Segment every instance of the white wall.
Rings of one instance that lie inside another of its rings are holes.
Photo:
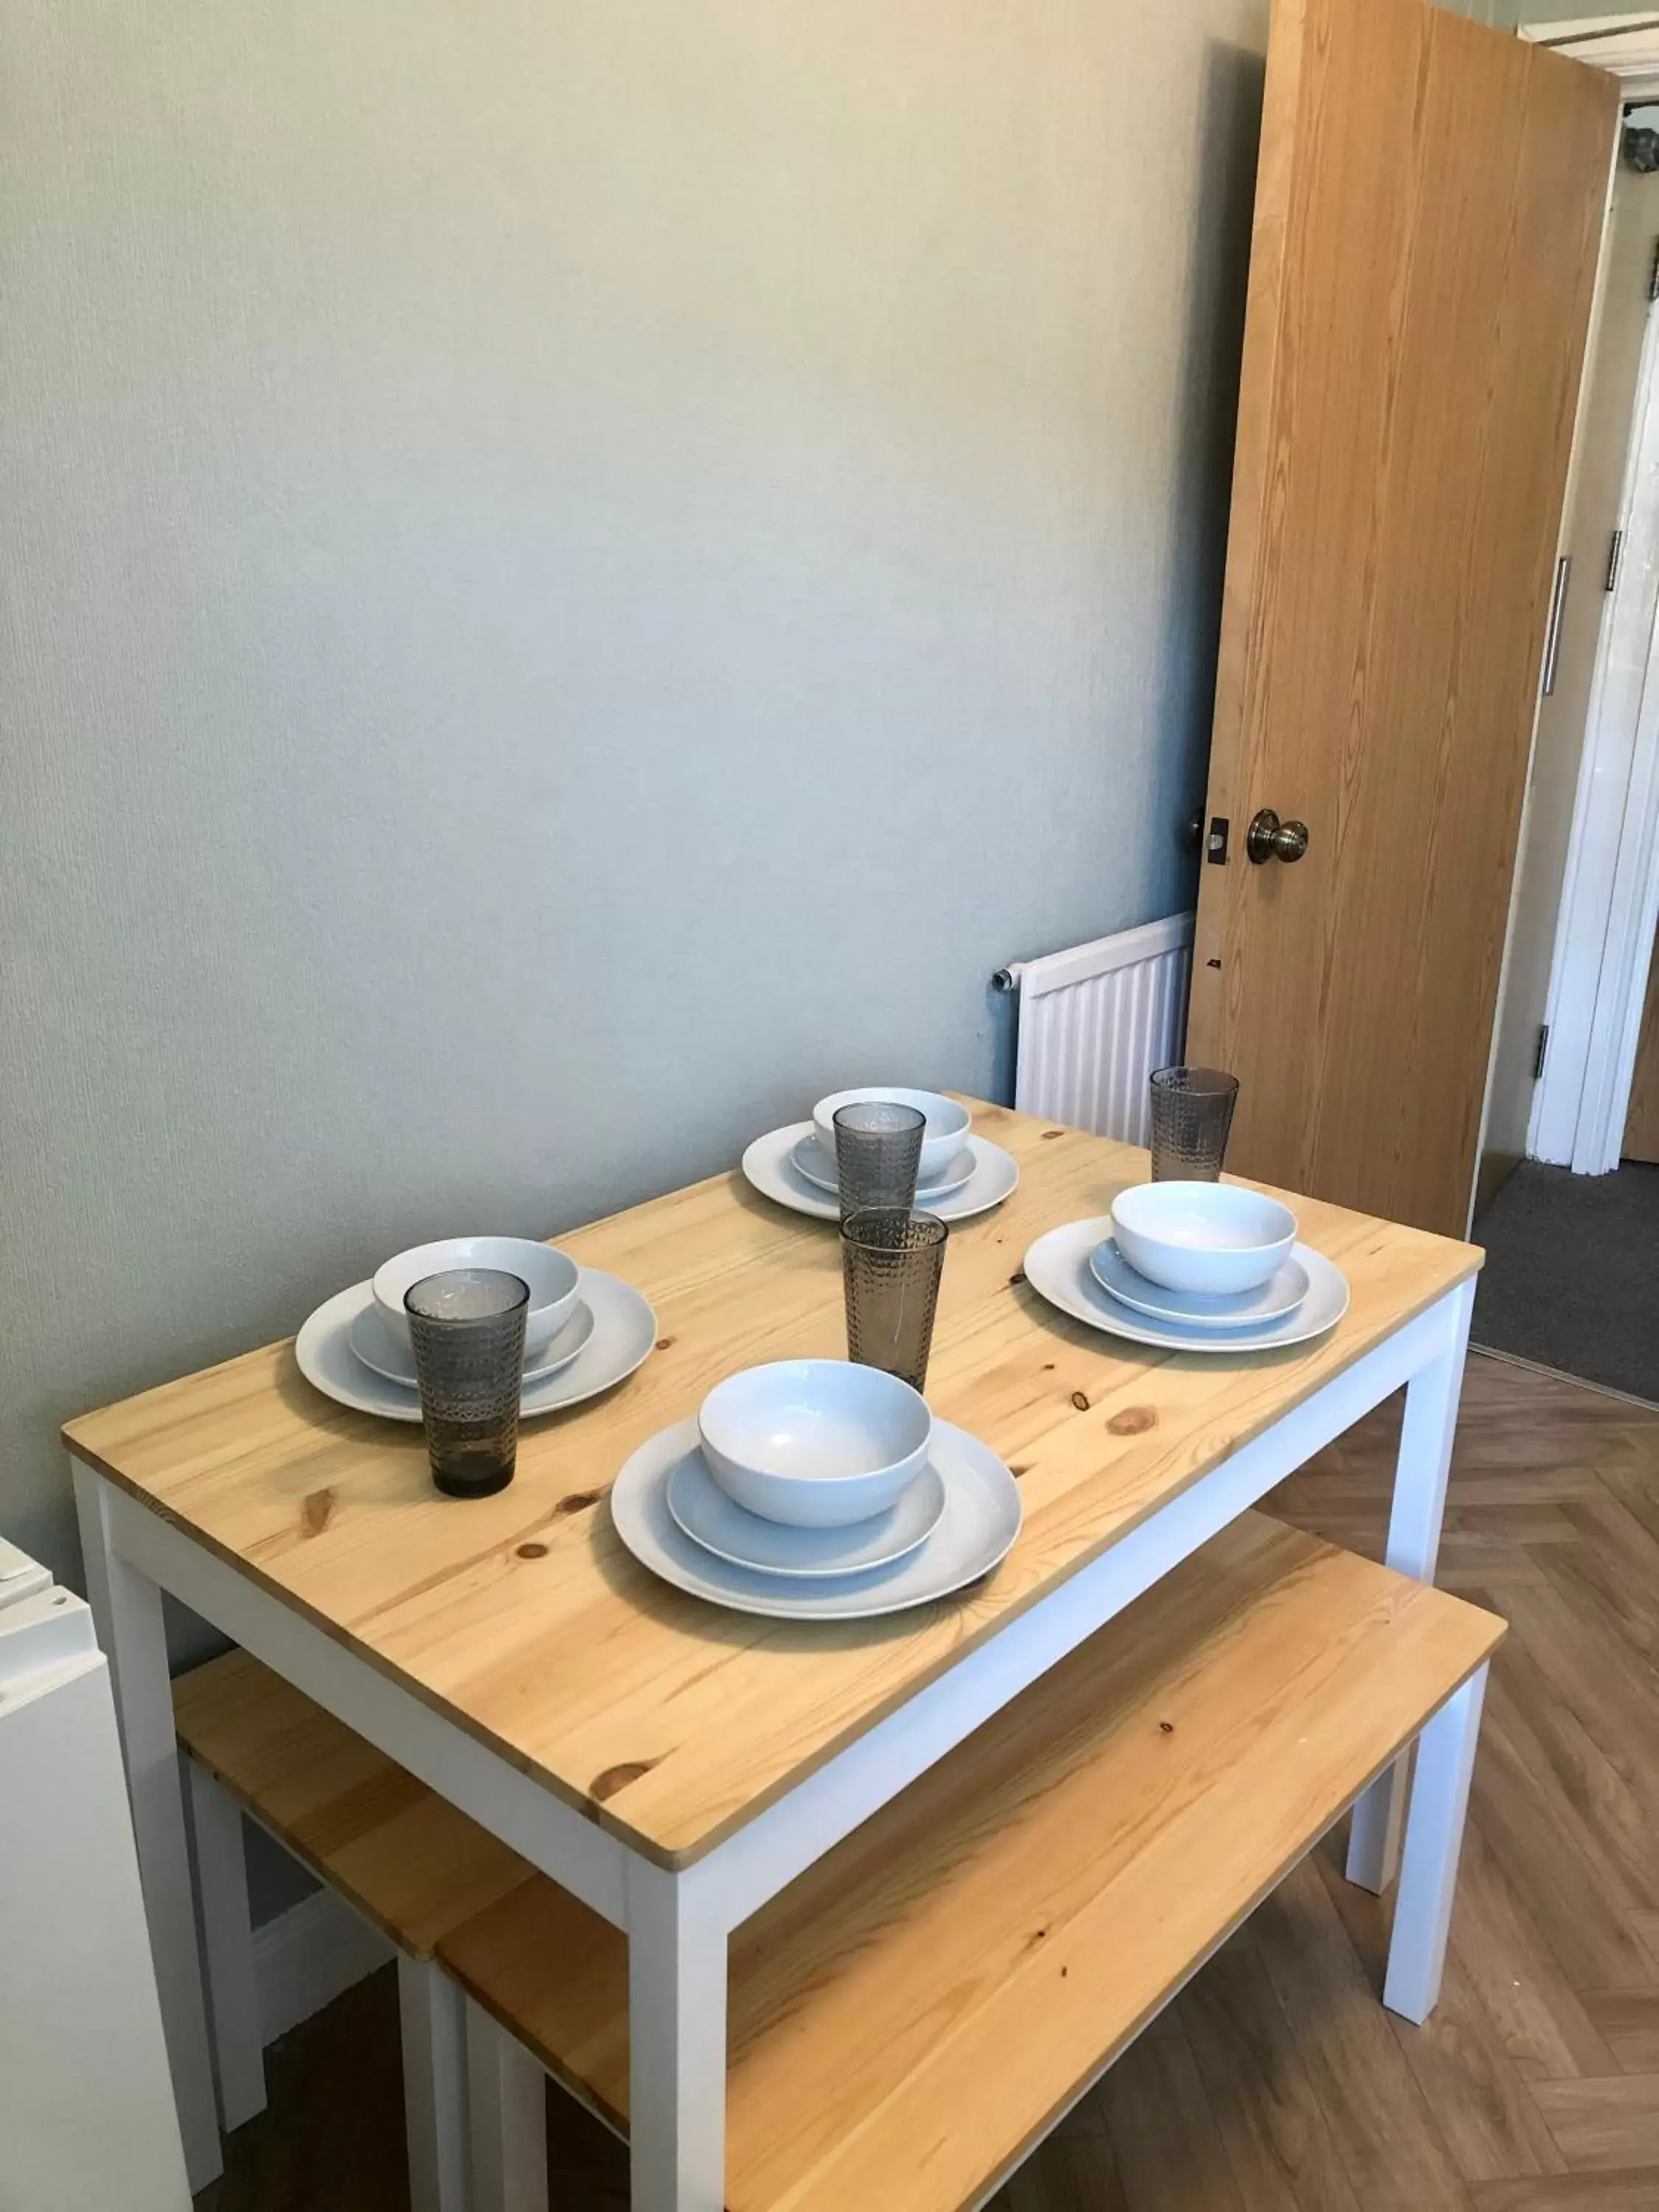
[[[1200,794],[1267,0],[854,0],[357,1],[0,0],[0,716],[1,1146],[0,1527],[73,1572],[55,1425],[66,1414],[270,1338],[399,1243],[467,1224],[547,1232],[732,1163],[747,1136],[833,1085],[886,1072],[985,1089],[1006,1051],[985,982],[999,963],[1170,910],[1188,890],[1176,825]]]
[[[1492,0],[1493,14],[1491,19],[1504,26],[1574,21],[1583,18],[1610,17],[1623,14],[1637,15],[1647,12],[1626,3],[1621,8],[1619,0]]]

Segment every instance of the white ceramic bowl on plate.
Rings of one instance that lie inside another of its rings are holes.
[[[699,1440],[714,1479],[736,1504],[766,1519],[799,1528],[846,1527],[889,1509],[915,1480],[927,1461],[933,1418],[921,1395],[899,1378],[868,1366],[830,1358],[770,1363],[730,1376],[705,1397],[697,1418]]]
[[[1217,1182],[1170,1181],[1132,1186],[1117,1195],[1111,1210],[1112,1230],[1120,1250],[1133,1268],[1167,1289],[1220,1294],[1249,1291],[1267,1281],[1288,1258],[1297,1239],[1297,1217],[1280,1202],[1253,1189]]]
[[[406,1291],[428,1276],[457,1268],[494,1269],[517,1276],[528,1285],[531,1296],[526,1311],[525,1351],[527,1362],[544,1351],[573,1314],[579,1278],[576,1264],[556,1248],[525,1238],[473,1237],[440,1240],[406,1249],[385,1261],[373,1277],[374,1302],[389,1328],[405,1347],[410,1343],[404,1301]]]
[[[918,1179],[921,1186],[942,1177],[964,1146],[971,1127],[971,1115],[965,1107],[939,1093],[900,1087],[873,1085],[842,1090],[821,1099],[813,1109],[813,1122],[818,1142],[825,1150],[832,1166],[836,1159],[835,1112],[843,1106],[876,1101],[907,1105],[922,1112],[926,1118]]]

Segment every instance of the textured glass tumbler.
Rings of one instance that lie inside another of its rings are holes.
[[[404,1298],[434,1483],[452,1497],[479,1498],[501,1490],[512,1480],[515,1466],[528,1285],[518,1276],[495,1270],[465,1268],[427,1276],[409,1289]]]
[[[871,1209],[848,1214],[842,1222],[842,1247],[849,1359],[895,1374],[919,1390],[924,1388],[948,1233],[947,1224],[933,1215]]]
[[[1239,1087],[1237,1078],[1221,1070],[1178,1065],[1156,1071],[1151,1075],[1152,1180],[1216,1181],[1221,1173]]]
[[[927,1117],[921,1110],[895,1102],[864,1101],[842,1107],[834,1115],[840,1206],[843,1220],[853,1212],[872,1208],[908,1213],[915,1201]]]

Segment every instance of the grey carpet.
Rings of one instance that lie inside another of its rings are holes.
[[[1474,1341],[1659,1403],[1659,1167],[1626,1163],[1613,1175],[1593,1177],[1524,1161],[1476,1221],[1474,1235],[1489,1255],[1477,1290]]]

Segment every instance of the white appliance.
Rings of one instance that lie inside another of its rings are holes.
[[[0,1540],[0,2207],[16,2212],[188,2212],[191,2204],[166,2053],[107,1670],[86,1606],[15,1547]]]

